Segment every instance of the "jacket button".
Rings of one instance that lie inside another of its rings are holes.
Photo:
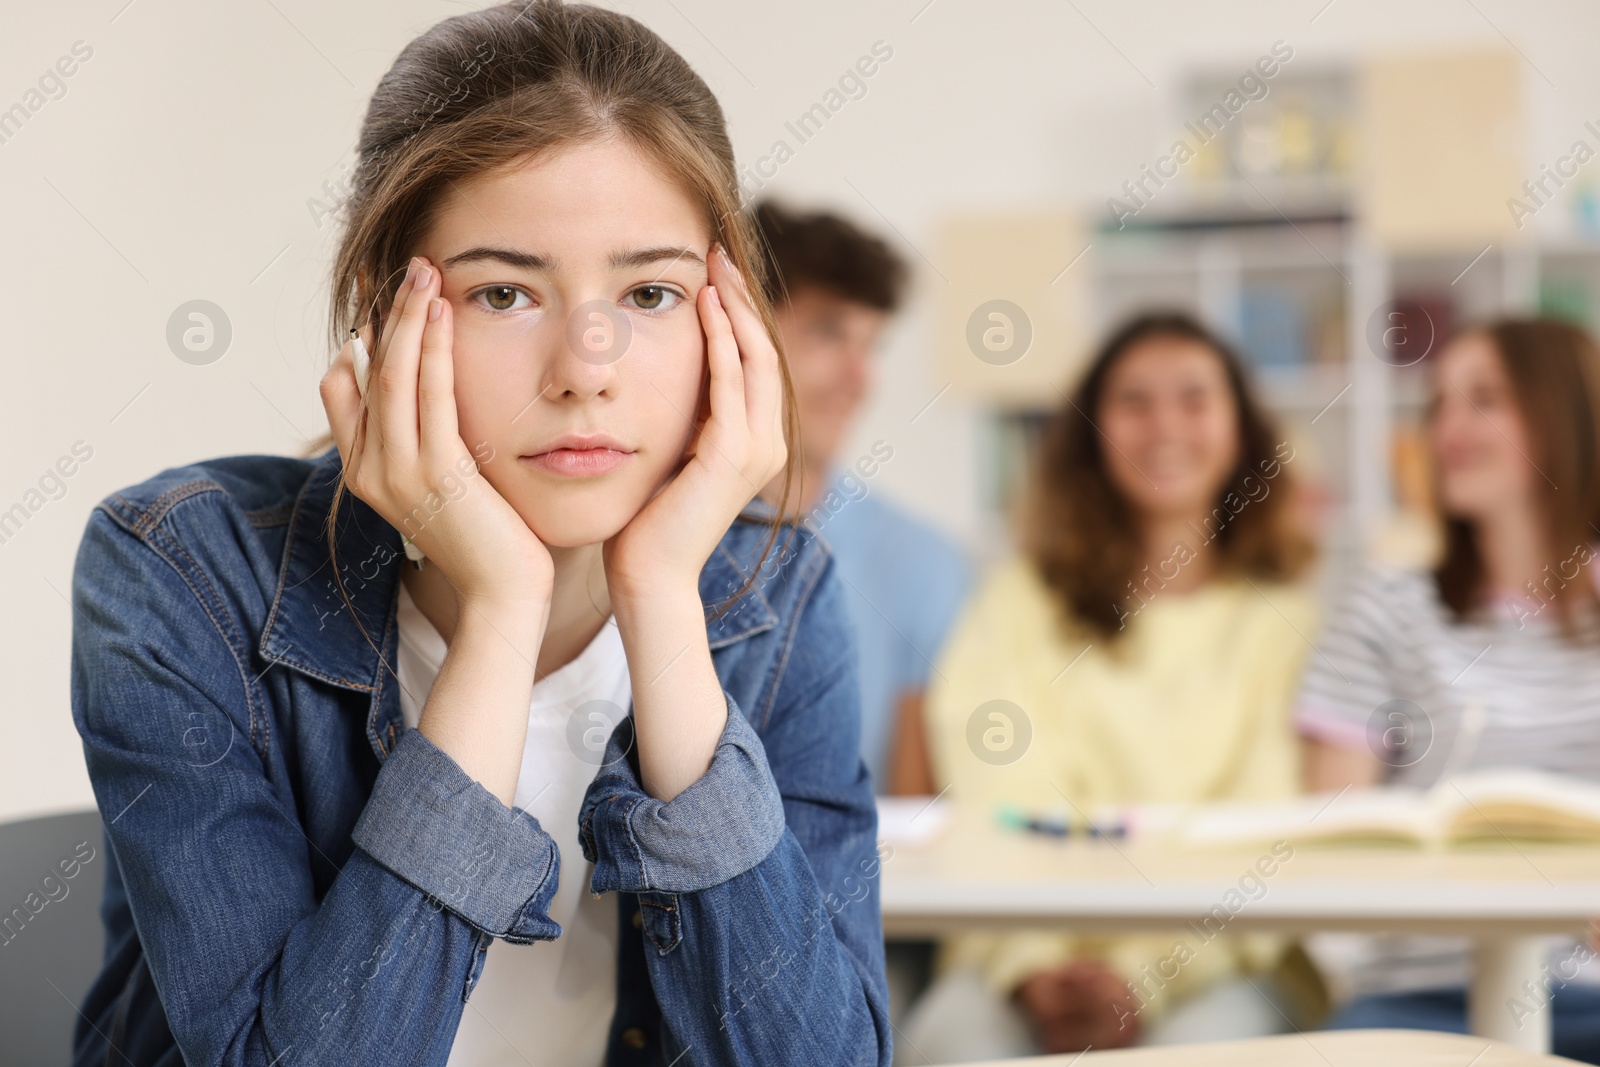
[[[640,929],[642,926],[642,915],[640,911],[636,910],[631,917],[632,926],[636,929]]]
[[[633,1049],[641,1049],[645,1047],[647,1039],[644,1031],[638,1027],[629,1027],[622,1032],[621,1037],[624,1044]]]

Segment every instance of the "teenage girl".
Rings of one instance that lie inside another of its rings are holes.
[[[92,512],[75,566],[72,705],[114,863],[107,876],[105,967],[83,1003],[76,1064],[889,1064],[874,804],[860,750],[856,672],[839,583],[825,545],[756,494],[797,456],[788,374],[761,285],[722,113],[707,87],[661,39],[626,15],[537,0],[447,18],[408,45],[376,89],[360,132],[358,169],[332,276],[332,336],[345,339],[320,386],[335,444],[310,459],[234,455],[170,469],[108,497]]]
[[[1431,357],[1427,439],[1435,503],[1445,535],[1432,568],[1367,567],[1351,582],[1308,664],[1296,703],[1310,790],[1327,792],[1383,784],[1430,789],[1465,771],[1522,767],[1600,783],[1600,600],[1593,558],[1600,545],[1600,349],[1584,330],[1559,320],[1507,318],[1469,326]],[[1410,1028],[1466,1031],[1471,957],[1466,940],[1452,937],[1341,934],[1315,936],[1308,945],[1344,1001],[1328,1023],[1334,1027]],[[1547,1008],[1555,1054],[1600,1064],[1600,962],[1591,943],[1554,937],[1542,985],[1506,1006],[1517,1022]]]
[[[930,687],[928,728],[936,778],[951,800],[990,820],[998,804],[1089,819],[1099,807],[1288,797],[1300,786],[1290,711],[1316,609],[1303,579],[1313,551],[1297,509],[1295,450],[1254,395],[1244,364],[1226,341],[1186,314],[1152,310],[1120,324],[1094,354],[1042,440],[1023,512],[1022,552],[993,569],[956,624]],[[905,1017],[903,1046],[937,1063],[1256,1036],[1288,1029],[1294,1006],[1276,968],[1287,946],[1281,939],[1218,929],[1215,941],[1186,936],[1068,934],[1042,929],[958,935],[942,945],[934,985]]]

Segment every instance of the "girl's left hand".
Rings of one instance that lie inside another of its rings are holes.
[[[611,596],[636,596],[662,589],[697,588],[701,569],[737,515],[783,467],[787,457],[783,420],[783,394],[777,352],[751,299],[747,286],[719,243],[708,258],[708,284],[697,293],[697,305],[706,338],[709,373],[709,416],[697,433],[683,467],[623,529],[605,542],[603,556]]]

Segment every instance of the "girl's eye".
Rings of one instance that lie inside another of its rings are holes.
[[[682,299],[681,295],[669,288],[659,285],[646,285],[635,288],[627,296],[632,299],[634,306],[647,311],[658,311],[675,306],[677,301]]]
[[[527,296],[523,291],[514,286],[508,285],[494,285],[479,291],[474,297],[483,299],[490,310],[497,311],[521,310],[515,303],[518,296]],[[526,307],[531,305],[531,299],[529,303],[521,306]]]

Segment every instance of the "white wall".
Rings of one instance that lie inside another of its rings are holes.
[[[14,504],[80,439],[94,454],[0,551],[7,744],[0,746],[0,820],[93,803],[68,707],[71,561],[88,512],[101,497],[171,464],[227,453],[294,451],[325,427],[316,387],[324,363],[322,279],[335,231],[307,206],[341,181],[368,92],[409,37],[469,4],[284,0],[224,5],[188,0],[97,0],[86,4],[16,6],[0,39],[0,110],[9,107],[80,40],[93,54],[0,150],[8,385],[0,431],[0,511]],[[1098,206],[1173,136],[1166,104],[1174,80],[1192,63],[1245,65],[1280,37],[1295,46],[1297,60],[1510,38],[1525,56],[1538,119],[1531,159],[1547,161],[1570,144],[1584,118],[1600,118],[1600,71],[1591,58],[1600,12],[1576,0],[1530,8],[1504,0],[1414,2],[1181,0],[978,3],[971,0],[757,4],[735,0],[646,0],[628,8],[681,49],[723,99],[741,157],[751,163],[879,39],[894,55],[768,187],[797,201],[835,206],[897,236],[920,269],[917,297],[883,354],[881,388],[855,436],[851,455],[882,437],[896,448],[876,487],[974,541],[974,414],[949,392],[912,425],[909,421],[943,387],[927,359],[931,313],[942,292],[930,234],[941,211],[1075,202]],[[221,305],[235,330],[227,356],[208,367],[180,363],[164,342],[167,318],[179,304],[200,297]]]

